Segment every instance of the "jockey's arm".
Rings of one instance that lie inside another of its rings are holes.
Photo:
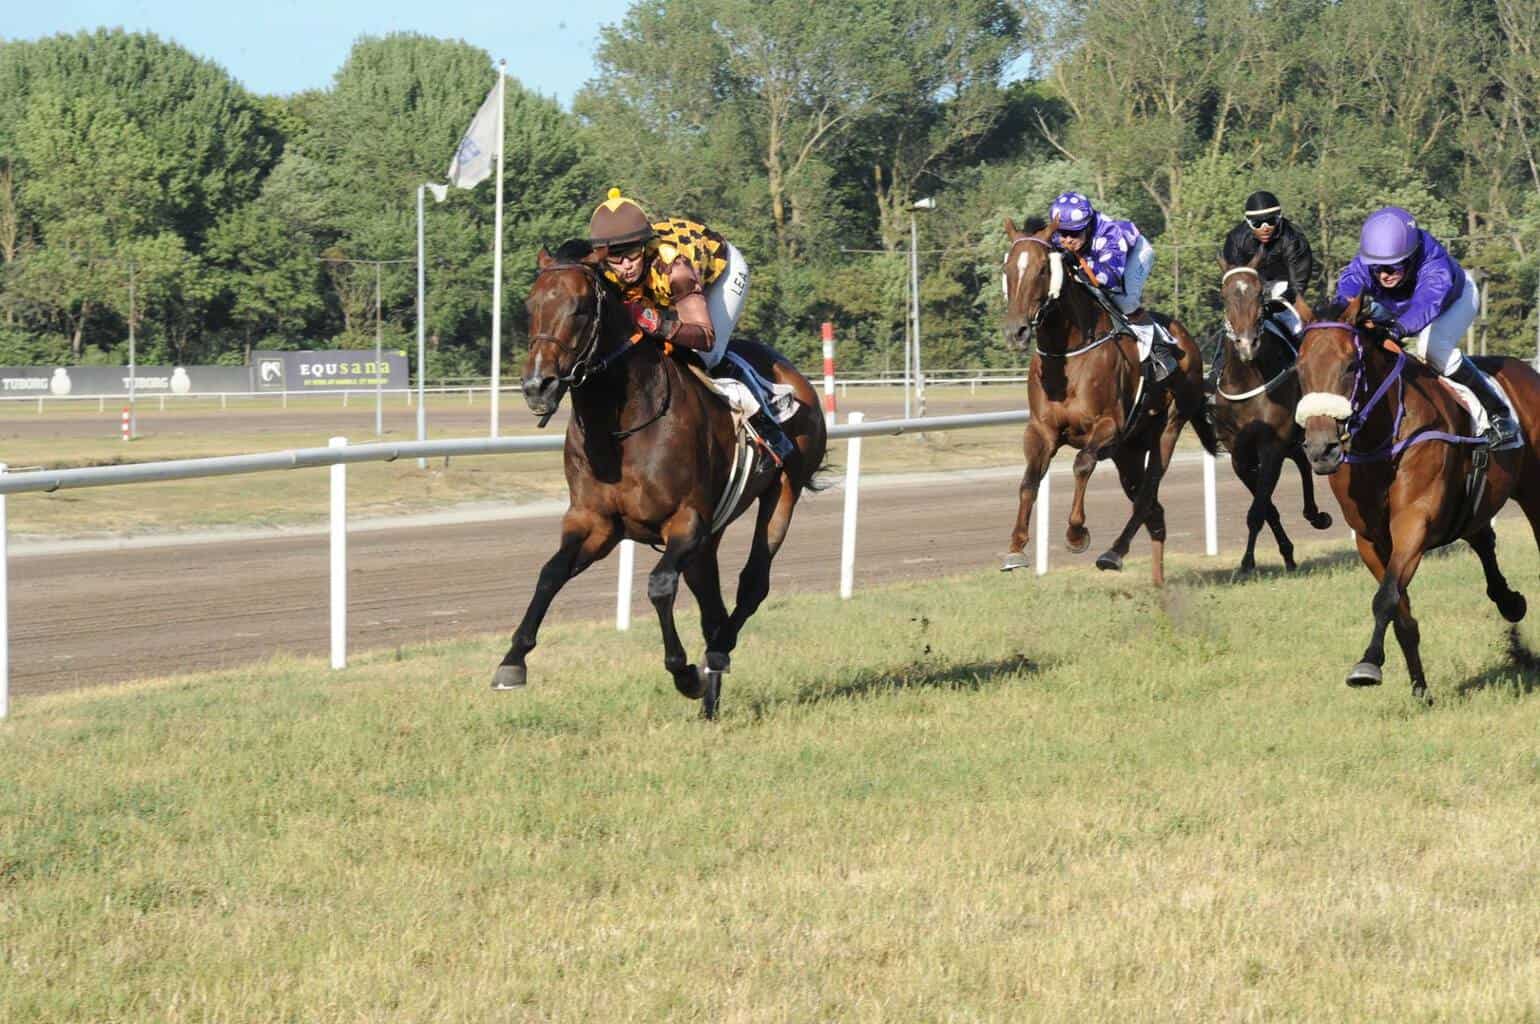
[[[678,325],[668,338],[672,343],[700,351],[709,351],[714,344],[715,336],[701,282],[692,264],[681,256],[669,267],[670,287]]]

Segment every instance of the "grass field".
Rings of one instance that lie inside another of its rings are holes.
[[[146,435],[128,444],[119,440],[116,413],[98,414],[94,405],[49,407],[41,418],[26,404],[0,407],[0,456],[14,471],[30,467],[60,468],[216,456],[323,446],[336,433],[357,444],[375,441],[372,401],[355,398],[346,410],[339,401],[313,398],[284,409],[271,400],[220,410],[216,401],[172,402],[165,413],[145,412]],[[309,470],[19,495],[8,503],[10,528],[17,534],[42,537],[128,534],[236,526],[249,527],[323,523],[329,509],[326,470]],[[349,469],[349,512],[356,516],[404,515],[466,502],[496,501],[511,504],[567,497],[559,453],[431,460],[425,470],[412,461],[358,464]],[[862,464],[871,473],[1018,465],[1021,459],[1021,428],[1009,427],[891,438],[865,447]],[[485,436],[487,405],[472,406],[451,397],[429,402],[429,439]],[[871,388],[846,401],[847,408],[875,408],[884,416],[901,415],[902,397],[898,389]],[[392,404],[385,440],[415,440],[415,412]],[[957,412],[967,399],[967,388],[937,389],[931,414]],[[505,435],[536,434],[533,418],[525,413]],[[1004,385],[986,389],[998,404],[1017,392]],[[843,459],[843,444],[834,445],[834,461]],[[505,409],[524,408],[505,395]]]
[[[728,681],[720,723],[702,723],[666,679],[655,632],[554,625],[532,656],[528,691],[494,695],[486,687],[505,640],[375,654],[336,674],[313,660],[22,702],[0,734],[0,1019],[19,1021],[521,1021],[1428,1020],[1533,1021],[1540,1012],[1540,712],[1533,671],[1514,667],[1468,551],[1428,559],[1413,588],[1436,705],[1413,703],[1397,653],[1379,690],[1349,691],[1341,680],[1366,641],[1371,580],[1341,549],[1314,548],[1305,573],[1230,586],[1208,562],[1169,558],[1172,586],[1155,593],[1138,564],[1122,575],[976,575],[833,598],[773,599],[752,625]],[[1509,578],[1533,598],[1540,557],[1515,522],[1499,530]]]

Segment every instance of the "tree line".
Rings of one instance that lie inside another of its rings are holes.
[[[911,229],[918,233],[921,321],[927,366],[998,366],[1022,361],[999,334],[1002,219],[1043,212],[1057,191],[1080,188],[1103,210],[1135,220],[1160,253],[1147,296],[1206,335],[1216,325],[1217,251],[1249,191],[1271,189],[1311,239],[1323,268],[1309,298],[1327,295],[1368,211],[1387,202],[1406,206],[1488,280],[1490,350],[1533,353],[1540,229],[1540,6],[1529,0],[891,0],[640,0],[600,37],[596,73],[568,110],[513,81],[508,88],[505,187],[505,351],[522,347],[522,305],[540,248],[583,233],[590,208],[615,184],[659,215],[688,215],[724,232],[748,257],[754,274],[744,328],[805,363],[816,358],[819,322],[835,321],[842,369],[901,367]],[[107,30],[0,44],[0,364],[124,363],[130,317],[144,363],[243,363],[253,349],[373,345],[375,269],[358,261],[409,259],[415,254],[415,187],[442,178],[457,140],[495,79],[489,54],[463,42],[406,34],[360,38],[328,88],[279,97],[252,95],[215,64],[153,35]],[[492,188],[490,181],[427,210],[429,378],[482,374],[489,366]],[[386,343],[407,349],[415,331],[415,271],[409,262],[380,268]]]

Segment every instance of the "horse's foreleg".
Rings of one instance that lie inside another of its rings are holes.
[[[665,544],[663,556],[649,575],[648,596],[657,613],[663,637],[665,652],[665,666],[671,674],[680,693],[691,699],[699,699],[702,692],[702,682],[694,666],[689,664],[687,654],[678,634],[674,617],[674,608],[681,569],[709,538],[709,528],[704,518],[693,508],[682,508],[664,524],[661,534]]]
[[[1500,569],[1497,559],[1495,534],[1489,523],[1482,530],[1470,537],[1468,541],[1479,557],[1485,577],[1486,594],[1507,622],[1514,623],[1521,621],[1527,610],[1527,603],[1522,595],[1510,588]]]
[[[1262,446],[1259,454],[1256,485],[1254,489],[1252,505],[1248,510],[1247,519],[1248,532],[1254,540],[1264,524],[1270,527],[1286,569],[1292,571],[1297,567],[1294,557],[1294,547],[1283,526],[1280,515],[1272,499],[1281,474],[1284,454],[1275,444]]]
[[[1358,542],[1361,557],[1380,580],[1372,604],[1374,623],[1370,641],[1360,661],[1349,674],[1346,682],[1351,686],[1378,685],[1382,680],[1385,632],[1394,619],[1398,639],[1407,660],[1414,696],[1424,699],[1427,689],[1420,658],[1419,633],[1406,596],[1408,586],[1421,561],[1428,528],[1426,519],[1414,511],[1392,519],[1390,530],[1389,557],[1382,560],[1383,550],[1360,535]]]
[[[1085,497],[1089,481],[1099,459],[1102,449],[1114,440],[1117,434],[1118,424],[1113,417],[1103,417],[1094,424],[1073,464],[1075,488],[1066,531],[1066,545],[1071,552],[1080,553],[1088,547],[1090,539],[1089,531],[1084,528],[1085,518]]]
[[[1255,504],[1257,489],[1257,468],[1254,449],[1249,448],[1244,451],[1233,448],[1230,454],[1232,469],[1236,477],[1243,483]],[[1253,528],[1251,516],[1248,512],[1247,523],[1248,533],[1246,547],[1241,561],[1236,571],[1237,574],[1250,574],[1255,568],[1255,545],[1260,532],[1260,522]]]
[[[707,718],[715,718],[720,693],[721,675],[728,667],[726,656],[713,654],[719,636],[728,618],[728,614],[721,592],[718,557],[721,533],[711,537],[684,567],[684,577],[700,609],[702,631],[706,644],[705,664],[701,673],[699,697],[703,700],[702,714]]]
[[[1009,549],[1003,560],[1001,571],[1009,571],[1031,565],[1024,551],[1029,540],[1029,526],[1040,484],[1058,447],[1057,437],[1039,420],[1033,419],[1026,427],[1023,438],[1025,469],[1020,485],[1018,515],[1011,535]]]
[[[561,546],[541,569],[534,593],[523,617],[512,638],[512,642],[494,677],[493,689],[506,690],[524,686],[527,680],[525,657],[536,645],[539,628],[555,596],[566,583],[593,563],[607,555],[621,537],[612,520],[583,512],[569,511],[563,520]]]
[[[1301,478],[1303,497],[1303,514],[1307,521],[1314,529],[1321,530],[1328,529],[1334,521],[1330,513],[1320,509],[1315,501],[1314,475],[1302,446],[1294,443],[1289,449],[1287,456],[1296,466]]]

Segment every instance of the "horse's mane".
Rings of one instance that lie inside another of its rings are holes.
[[[1315,322],[1339,321],[1349,302],[1334,299],[1313,310]]]
[[[1048,221],[1043,217],[1039,215],[1032,215],[1027,217],[1020,229],[1024,234],[1037,234],[1047,227]]]
[[[562,243],[550,254],[559,263],[579,263],[592,254],[593,248],[588,239],[578,238],[571,238]]]

